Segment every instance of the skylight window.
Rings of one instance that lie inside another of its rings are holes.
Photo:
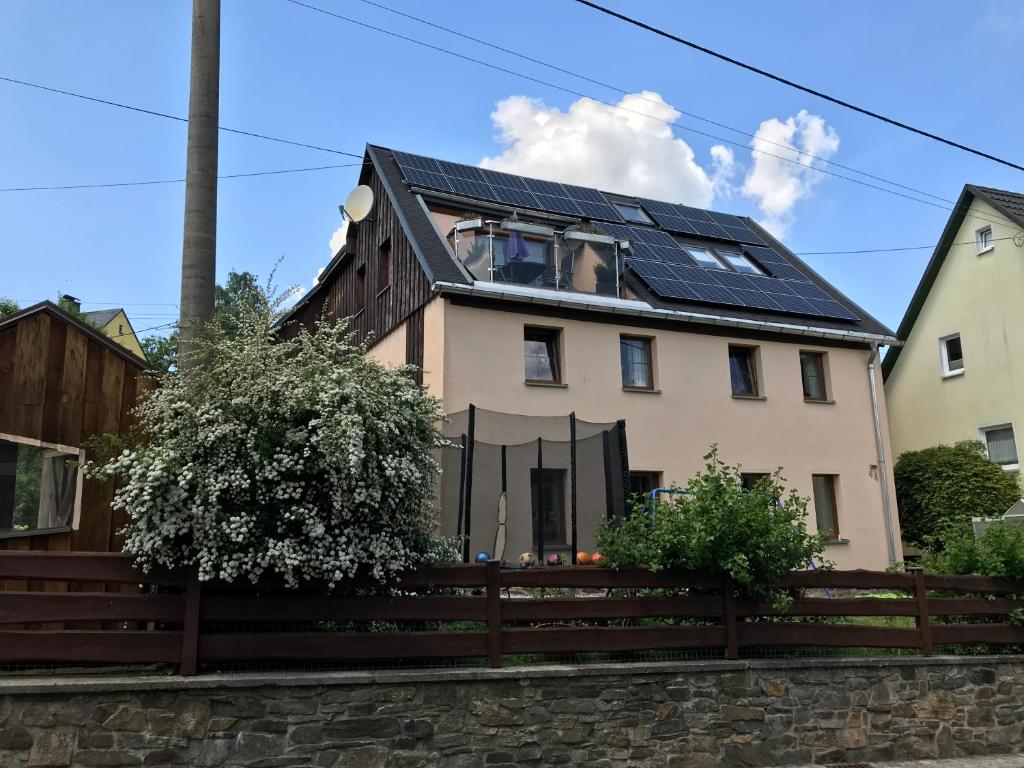
[[[686,246],[686,250],[702,267],[710,269],[728,270],[726,264],[717,257],[712,251],[702,248],[690,246]]]
[[[625,202],[612,202],[618,213],[627,221],[633,223],[652,224],[651,220],[639,205]]]
[[[719,249],[718,255],[723,258],[738,272],[746,274],[751,274],[760,275],[765,273],[743,254],[739,252],[727,251]]]

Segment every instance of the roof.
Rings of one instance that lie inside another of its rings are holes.
[[[81,317],[94,324],[102,328],[109,324],[112,321],[123,311],[121,308],[115,308],[113,309],[108,309],[85,312],[81,312]]]
[[[915,291],[897,331],[899,341],[906,342],[923,307],[934,283],[975,197],[982,199],[1008,219],[1024,228],[1024,194],[969,184],[964,186]],[[893,346],[885,356],[882,362],[883,377],[888,377],[899,358],[901,346]]]
[[[371,145],[366,151],[399,212],[418,258],[432,284],[459,286],[474,282],[434,223],[424,200],[478,211],[517,212],[522,216],[566,224],[585,224],[617,238],[629,239],[633,245],[625,259],[625,281],[633,292],[652,307],[680,314],[713,314],[757,323],[851,332],[851,336],[873,336],[882,343],[895,340],[893,332],[835,288],[752,219],[627,195],[495,172]],[[746,275],[722,270],[702,269],[683,248],[686,244],[742,250],[762,268],[764,275]],[[651,221],[643,224],[623,219],[612,204],[623,202],[642,206]]]
[[[135,366],[143,370],[150,370],[151,366],[147,361],[137,356],[129,350],[108,337],[93,326],[49,301],[43,301],[12,314],[0,317],[0,331],[16,324],[24,318],[40,313],[47,313],[72,326],[77,330]]]

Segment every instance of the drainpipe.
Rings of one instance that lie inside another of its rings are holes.
[[[888,476],[880,414],[875,372],[875,361],[878,356],[878,342],[872,342],[867,365],[867,370],[869,382],[879,471],[879,480],[881,487],[882,504],[888,550],[889,565],[896,564],[896,550],[891,513],[892,506],[888,483]]]

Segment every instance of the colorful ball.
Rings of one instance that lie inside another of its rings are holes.
[[[551,554],[547,559],[547,564],[550,566],[558,566],[562,564],[560,555],[556,554]]]
[[[592,565],[600,565],[604,559],[604,556],[600,552],[596,552],[591,555],[590,561]]]
[[[519,562],[521,568],[529,568],[535,566],[537,562],[536,556],[531,552],[525,552],[520,555]]]
[[[577,553],[577,564],[583,566],[592,565],[592,559],[591,555],[586,552],[581,551]]]
[[[486,563],[490,561],[491,557],[489,553],[482,551],[477,554],[475,559],[477,563]]]

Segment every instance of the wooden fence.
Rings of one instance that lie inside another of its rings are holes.
[[[202,584],[184,573],[142,574],[121,554],[0,552],[0,622],[0,663],[169,663],[188,676],[201,664],[402,661],[435,658],[486,657],[492,666],[500,666],[504,655],[708,649],[736,659],[742,648],[814,646],[911,649],[929,655],[937,644],[1024,644],[1024,630],[1009,621],[1011,612],[1024,608],[1024,584],[978,577],[850,571],[791,572],[777,586],[794,588],[876,590],[904,593],[908,597],[803,597],[782,614],[769,603],[738,598],[730,580],[717,575],[587,567],[501,569],[498,563],[423,568],[401,579],[401,596],[350,597],[282,588]],[[121,585],[139,585],[139,591],[26,591],[30,581],[75,583],[69,588],[119,590]],[[838,617],[900,617],[905,626],[873,626],[841,621]],[[419,629],[360,631],[367,622],[403,622]]]

